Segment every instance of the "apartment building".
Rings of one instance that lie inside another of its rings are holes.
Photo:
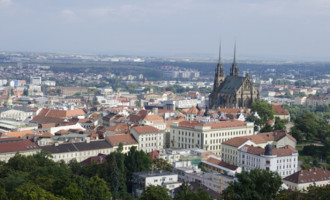
[[[246,145],[259,146],[263,148],[268,144],[270,144],[276,148],[284,147],[284,146],[288,145],[294,148],[295,148],[296,144],[296,140],[289,134],[288,134],[284,131],[273,131],[275,132],[258,133],[260,134],[248,136],[236,137],[224,142],[222,145],[222,155],[221,153],[222,160],[226,162],[234,165],[238,165],[238,150],[244,146]]]
[[[130,132],[139,144],[139,149],[144,151],[148,153],[153,151],[155,150],[159,150],[163,149],[164,145],[164,131],[162,131],[152,126],[136,126],[131,128]]]
[[[280,148],[272,148],[272,145],[268,144],[265,148],[258,147],[246,145],[240,149],[238,155],[239,161],[239,165],[243,170],[248,171],[257,168],[269,171],[277,172],[283,178],[294,173],[298,171],[298,151],[288,145],[284,147]]]
[[[221,144],[226,141],[235,137],[253,135],[254,133],[254,124],[249,122],[235,121],[216,121],[212,122],[206,121],[182,121],[180,122],[173,122],[170,127],[170,133],[171,147],[178,148],[190,148],[197,147],[206,150],[210,151],[218,155],[221,155]]]

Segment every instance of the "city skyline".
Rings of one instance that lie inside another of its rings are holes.
[[[117,2],[99,1],[95,2],[81,1],[36,1],[23,2],[12,0],[0,0],[0,22],[5,29],[0,33],[1,51],[54,52],[118,55],[157,56],[165,57],[184,56],[191,57],[196,56],[217,58],[218,40],[222,40],[223,57],[232,57],[235,39],[237,43],[238,59],[275,60],[329,61],[330,31],[330,3],[323,0],[309,1],[305,0],[299,1],[257,1],[253,0],[245,1],[199,1],[195,0],[173,1],[153,1],[145,0],[137,2],[133,1]]]

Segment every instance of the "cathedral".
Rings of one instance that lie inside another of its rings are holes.
[[[259,93],[258,89],[253,86],[253,82],[250,78],[248,73],[243,77],[239,76],[239,70],[236,61],[236,45],[235,43],[234,52],[234,57],[232,66],[230,71],[230,75],[226,77],[224,75],[224,69],[222,65],[221,56],[221,44],[219,50],[219,60],[215,71],[214,86],[212,91],[209,97],[209,107],[215,109],[220,107],[223,108],[230,108],[249,107],[251,104],[259,99]]]

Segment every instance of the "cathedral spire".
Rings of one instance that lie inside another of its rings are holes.
[[[239,72],[236,61],[236,42],[235,40],[234,53],[234,57],[232,66],[230,74],[232,76],[238,76],[239,74]]]
[[[220,40],[219,47],[219,55],[218,62],[215,72],[214,85],[214,89],[212,90],[216,91],[218,89],[224,78],[224,69],[222,65],[221,56],[221,42]]]

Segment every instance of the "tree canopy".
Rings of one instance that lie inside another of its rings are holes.
[[[275,172],[268,171],[259,169],[254,169],[249,172],[244,171],[240,174],[237,174],[237,181],[231,182],[223,193],[224,199],[235,200],[254,200],[275,199],[276,194],[279,190],[282,183],[281,177]]]
[[[261,123],[261,125],[263,125],[269,120],[273,119],[274,117],[274,113],[273,106],[270,104],[265,100],[259,100],[257,101],[252,103],[250,107],[253,112],[257,112],[260,117]]]

